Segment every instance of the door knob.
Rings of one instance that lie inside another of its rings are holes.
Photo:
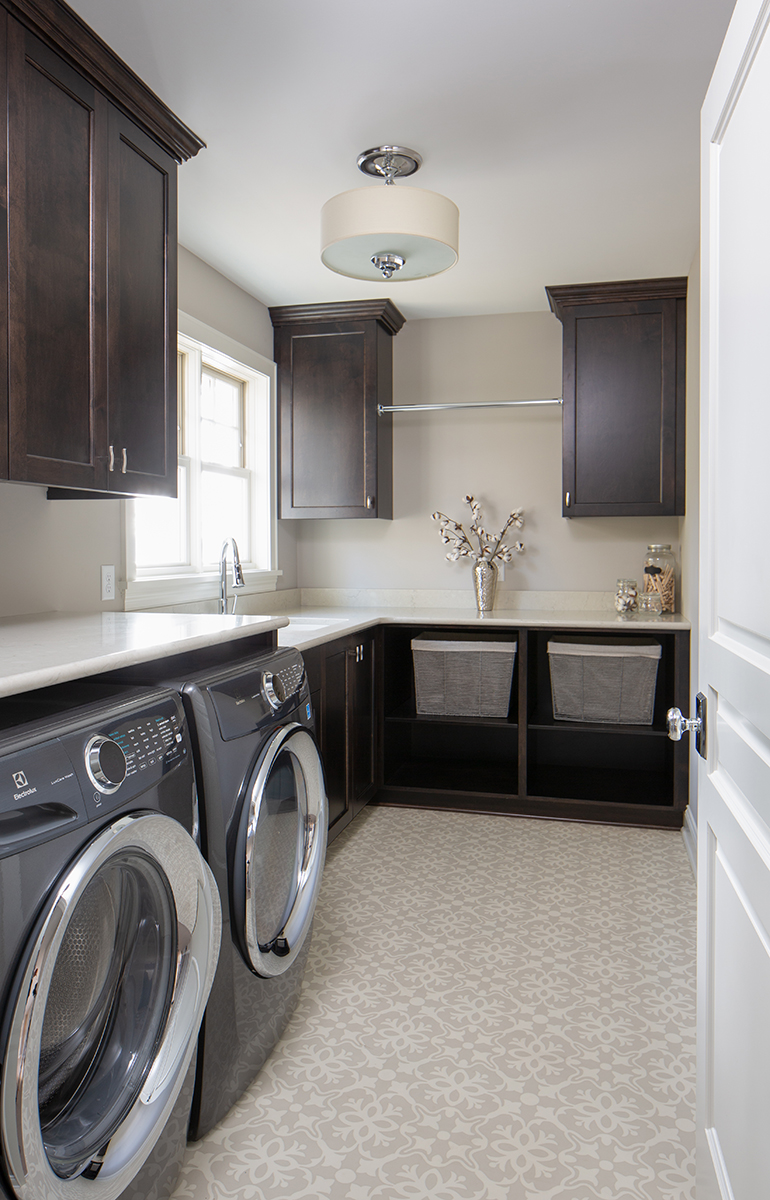
[[[674,741],[680,741],[684,733],[692,731],[696,736],[696,748],[701,757],[706,758],[706,698],[702,693],[698,693],[696,700],[696,716],[692,718],[685,718],[678,707],[670,708],[667,713],[667,728],[669,738]]]

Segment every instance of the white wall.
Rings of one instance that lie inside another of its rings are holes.
[[[51,611],[98,611],[122,607],[122,597],[107,605],[100,602],[100,565],[115,564],[119,571],[123,556],[120,500],[47,501],[45,488],[0,481],[0,560],[4,568],[0,576],[0,616]],[[179,307],[272,360],[272,330],[267,307],[180,246],[179,259]],[[279,533],[279,564],[284,572],[280,586],[291,589],[296,584],[295,531],[284,524]]]
[[[487,409],[394,415],[394,521],[331,520],[298,522],[298,573],[301,588],[470,589],[470,562],[447,563],[431,513],[437,508],[464,522],[469,511],[461,499],[469,491],[483,502],[487,528],[497,529],[513,506],[526,509],[526,524],[520,535],[527,550],[508,567],[502,589],[545,591],[612,591],[619,576],[640,577],[647,542],[670,542],[679,556],[681,518],[600,518],[564,519],[561,515],[561,414],[557,407],[538,409]],[[394,340],[394,404],[557,397],[561,388],[561,324],[548,312],[436,319],[408,322]]]

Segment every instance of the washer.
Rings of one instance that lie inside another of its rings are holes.
[[[194,840],[196,806],[191,747],[179,696],[160,689],[113,689],[83,684],[44,690],[0,703],[0,1052],[3,1058],[0,1088],[0,1195],[17,1200],[116,1200],[133,1196],[156,1200],[171,1193],[185,1144],[197,1034],[213,978],[221,932],[220,904],[214,879]],[[103,698],[86,705],[78,702],[95,693]]]
[[[282,1033],[298,1001],[309,947],[311,926],[325,859],[328,811],[323,769],[315,739],[310,695],[302,657],[295,648],[269,651],[218,671],[208,671],[177,683],[192,729],[201,804],[203,849],[223,897],[222,951],[200,1037],[196,1086],[190,1129],[191,1139],[198,1140],[223,1118],[262,1067]]]

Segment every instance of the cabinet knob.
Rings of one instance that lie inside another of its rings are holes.
[[[127,451],[125,447],[122,450],[122,472],[124,475],[127,471]]]
[[[567,491],[565,495],[565,507],[570,507],[571,499],[571,495],[569,491]]]
[[[114,449],[113,445],[109,445],[109,471],[112,472],[114,471],[115,458],[114,457]]]
[[[366,508],[369,510],[374,510],[375,506],[375,496],[369,494],[366,498]]]

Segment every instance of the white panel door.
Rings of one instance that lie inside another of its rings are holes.
[[[708,760],[699,766],[698,1200],[762,1200],[770,1195],[770,540],[767,521],[770,463],[770,0],[738,0],[702,113],[702,302],[701,589],[698,686],[708,697]]]

